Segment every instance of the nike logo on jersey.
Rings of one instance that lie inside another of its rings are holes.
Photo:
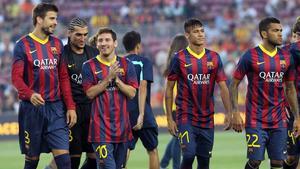
[[[38,50],[32,50],[34,51],[29,51],[30,55],[31,54],[37,51]]]
[[[193,65],[192,64],[184,64],[184,67],[188,67]]]
[[[95,74],[98,74],[102,72],[102,70],[98,71],[95,71]]]
[[[260,65],[266,63],[264,62],[257,62],[257,65]]]
[[[70,68],[76,65],[74,64],[68,64],[68,68]]]

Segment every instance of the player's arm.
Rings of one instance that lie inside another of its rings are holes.
[[[117,86],[121,91],[124,94],[131,99],[134,98],[134,97],[136,93],[136,88],[133,87],[133,86],[125,84],[124,82],[117,77],[116,76],[116,80],[115,81]]]
[[[141,80],[140,83],[138,97],[139,95],[138,99],[139,109],[139,116],[137,120],[137,124],[133,127],[134,130],[138,130],[142,128],[144,116],[145,105],[146,101],[147,91],[147,86],[148,82],[145,80]]]
[[[227,130],[231,128],[231,124],[230,119],[232,118],[232,114],[230,98],[229,91],[227,86],[226,81],[221,81],[217,84],[219,85],[221,98],[226,112],[224,113],[226,113],[225,124],[227,123],[227,127],[226,125],[225,130]]]
[[[238,87],[240,83],[241,80],[239,80],[235,78],[234,77],[230,86],[231,99],[232,111],[232,121],[231,119],[232,128],[237,132],[241,132],[243,128],[243,121],[240,114],[238,110]]]
[[[88,98],[92,100],[93,99],[98,95],[104,91],[107,87],[109,84],[111,80],[111,79],[108,75],[104,80],[97,84],[92,86],[87,90],[86,89],[86,94]]]
[[[165,100],[166,113],[168,125],[168,129],[171,134],[175,136],[176,136],[177,130],[177,126],[174,120],[173,121],[172,112],[173,96],[173,91],[176,81],[172,81],[168,80],[166,85]]]
[[[58,69],[59,75],[58,74],[59,79],[59,83],[61,91],[63,96],[63,100],[67,108],[66,116],[69,127],[73,127],[76,123],[77,121],[77,117],[75,109],[76,109],[75,103],[73,100],[71,88],[70,80],[67,68],[66,60],[65,58],[61,56]],[[62,46],[62,44],[60,45]],[[60,48],[62,49],[62,47]]]
[[[295,88],[294,81],[286,81],[285,84],[285,88],[286,98],[290,106],[292,112],[295,119],[294,125],[294,129],[297,133],[296,135],[298,136],[300,133],[300,121],[299,110],[297,97],[297,93]]]

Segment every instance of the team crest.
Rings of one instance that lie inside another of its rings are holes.
[[[208,69],[213,69],[214,65],[213,62],[207,62],[207,65]]]
[[[58,53],[58,51],[56,47],[51,47],[51,51],[53,55],[57,55]]]
[[[285,60],[280,60],[280,67],[284,69],[286,65],[286,64]]]
[[[125,72],[123,68],[120,68],[119,70],[119,74],[122,76],[126,75],[125,74]]]

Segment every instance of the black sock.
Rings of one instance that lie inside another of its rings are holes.
[[[245,166],[245,169],[259,169],[259,166],[257,166],[254,164],[250,164],[250,162],[248,161]]]
[[[82,158],[78,157],[71,157],[71,169],[78,169],[80,164],[80,159]]]
[[[26,158],[25,163],[24,169],[36,169],[38,165],[39,160],[31,160],[27,159]]]
[[[68,154],[61,154],[63,155],[59,155],[55,157],[54,156],[55,162],[56,164],[58,169],[71,169],[71,162],[70,155]]]
[[[97,166],[96,159],[90,158],[87,157],[84,163],[81,168],[82,169],[97,169]]]

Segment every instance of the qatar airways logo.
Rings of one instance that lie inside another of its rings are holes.
[[[55,69],[57,65],[57,59],[44,59],[38,60],[40,59],[37,59],[33,60],[34,67],[35,66],[41,68],[39,69],[44,69],[46,70],[51,69]]]
[[[259,77],[265,80],[265,82],[269,82],[271,83],[278,82],[282,82],[283,80],[284,72],[260,72],[259,75]]]
[[[210,82],[210,74],[189,74],[188,73],[187,78],[190,82],[191,80],[193,84],[198,85],[205,84],[209,84]]]
[[[82,84],[82,74],[77,75],[79,74],[72,74],[71,77],[71,79],[75,82],[80,85]]]

